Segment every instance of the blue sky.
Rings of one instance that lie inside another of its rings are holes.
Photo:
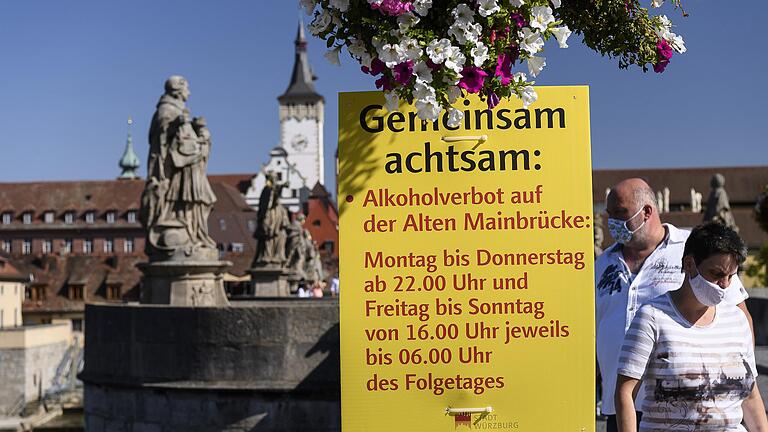
[[[179,73],[189,78],[192,95],[188,104],[194,115],[205,115],[213,135],[213,152],[209,167],[210,173],[255,173],[279,139],[277,96],[286,89],[293,62],[293,42],[300,13],[293,0],[240,0],[202,1],[161,0],[108,1],[6,0],[0,3],[0,181],[111,179],[119,174],[117,163],[125,143],[127,115],[134,116],[134,144],[145,171],[148,126],[166,76]],[[688,53],[675,56],[664,74],[644,73],[638,69],[618,70],[617,62],[589,51],[573,36],[569,49],[560,50],[552,40],[544,54],[549,65],[536,82],[542,85],[590,84],[593,161],[594,168],[618,168],[767,165],[768,91],[763,78],[768,65],[762,32],[768,19],[768,5],[754,0],[735,8],[704,1],[686,1],[687,19],[667,5],[662,9],[676,24],[675,31],[685,37]],[[326,97],[326,173],[333,173],[337,131],[336,94],[340,91],[373,90],[374,84],[349,58],[343,58],[342,68],[329,64],[323,57],[323,42],[309,39],[310,61],[318,77],[317,90]],[[328,187],[333,190],[335,179],[329,174]]]

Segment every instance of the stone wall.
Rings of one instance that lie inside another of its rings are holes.
[[[68,333],[64,334],[55,326],[39,326],[34,328],[22,327],[0,332],[0,416],[7,413],[9,409],[14,408],[23,395],[25,402],[34,401],[51,388],[57,369],[61,363],[69,347]],[[28,335],[24,337],[23,333],[33,333],[32,336],[39,338],[38,342]]]
[[[89,431],[218,431],[263,430],[340,431],[340,400],[338,302],[330,299],[290,299],[237,302],[230,307],[189,308],[154,305],[87,305],[86,318],[89,324],[85,346],[85,369],[80,376],[85,383],[85,417]]]

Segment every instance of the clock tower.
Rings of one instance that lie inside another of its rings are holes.
[[[316,92],[314,84],[314,76],[309,65],[307,54],[307,42],[305,36],[303,24],[300,20],[295,44],[295,60],[290,82],[286,91],[278,97],[279,105],[280,131],[280,146],[286,151],[286,157],[303,178],[304,184],[289,184],[288,189],[298,189],[305,187],[311,190],[317,182],[324,184],[323,132],[324,112],[324,98]]]

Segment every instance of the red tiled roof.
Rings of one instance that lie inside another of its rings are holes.
[[[10,259],[4,256],[0,255],[0,281],[28,281],[28,277],[23,274],[12,264]]]
[[[680,204],[690,206],[690,191],[692,187],[703,195],[702,203],[705,204],[710,191],[710,180],[713,174],[720,173],[725,177],[725,188],[732,205],[754,205],[757,197],[768,182],[768,166],[750,166],[744,167],[675,168],[671,169],[631,169],[609,170],[593,170],[593,199],[595,203],[604,203],[606,188],[610,188],[621,180],[632,177],[639,177],[647,181],[654,191],[659,191],[666,187],[670,189],[670,204]]]

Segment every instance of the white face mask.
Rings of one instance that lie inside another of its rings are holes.
[[[718,285],[703,278],[700,273],[689,280],[693,293],[697,300],[702,304],[706,306],[715,306],[722,302],[726,294],[727,286],[726,288],[722,288]]]

